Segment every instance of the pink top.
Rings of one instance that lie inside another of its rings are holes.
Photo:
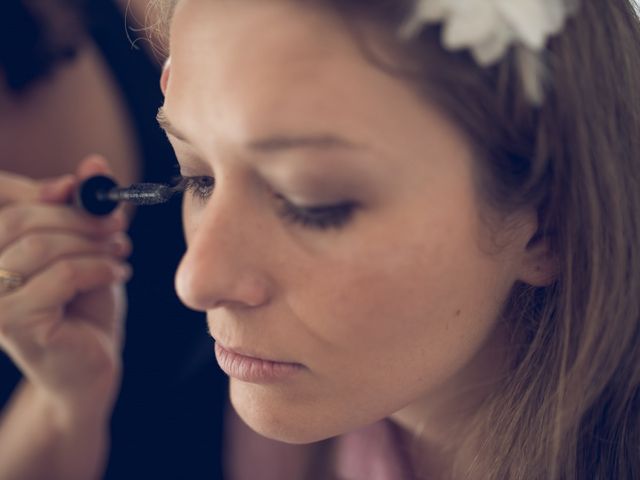
[[[415,480],[410,464],[408,455],[401,440],[398,427],[389,420],[384,420],[334,438],[333,451],[335,461],[334,478],[341,480]],[[227,416],[227,437],[225,443],[228,477],[234,480],[301,480],[301,471],[305,471],[305,447],[287,444],[268,439],[254,432],[242,422],[230,407]]]
[[[339,480],[411,480],[415,477],[411,469],[408,455],[403,446],[397,427],[390,420],[384,420],[338,437],[336,447],[337,473]]]

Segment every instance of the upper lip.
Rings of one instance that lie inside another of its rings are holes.
[[[263,360],[272,362],[277,363],[282,363],[300,365],[299,363],[289,361],[277,360],[245,348],[243,347],[231,347],[216,339],[214,340],[223,348],[233,353],[258,360]]]

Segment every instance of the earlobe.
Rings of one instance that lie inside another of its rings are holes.
[[[171,64],[171,57],[168,57],[164,64],[160,80],[160,85],[163,95],[166,95],[167,87],[169,80],[170,76]]]
[[[527,245],[523,257],[519,279],[522,281],[534,287],[545,287],[551,285],[557,278],[559,271],[557,259],[551,250],[549,238],[535,235]]]

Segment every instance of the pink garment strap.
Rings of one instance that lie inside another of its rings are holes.
[[[408,456],[403,446],[398,428],[390,420],[383,420],[370,425],[334,438],[333,451],[335,478],[342,480],[416,480],[411,468]],[[232,480],[303,480],[309,459],[309,454],[305,446],[287,444],[264,438],[250,429],[231,408],[227,410],[225,452],[226,473]]]
[[[336,456],[338,479],[343,480],[414,480],[414,475],[411,469],[407,453],[404,449],[396,426],[390,420],[383,420],[373,424],[343,435],[336,439]]]

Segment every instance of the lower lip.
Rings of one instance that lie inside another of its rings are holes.
[[[239,354],[226,349],[216,342],[215,347],[216,358],[220,367],[227,375],[249,383],[271,383],[281,381],[287,379],[300,372],[304,367],[299,364],[277,362],[250,357]]]

